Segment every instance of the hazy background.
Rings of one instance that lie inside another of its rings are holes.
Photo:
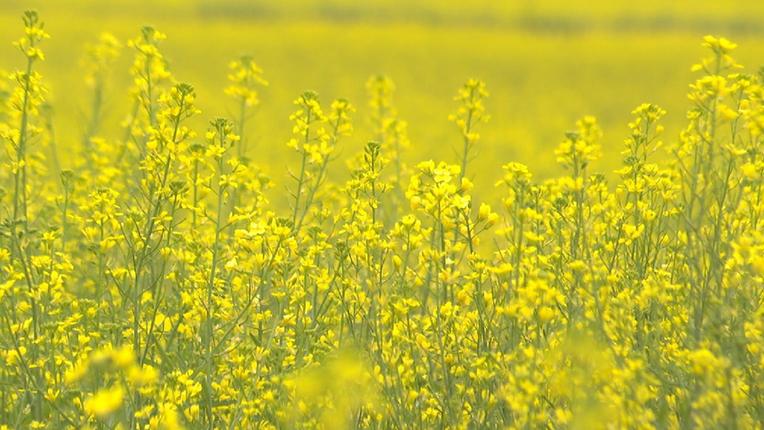
[[[489,187],[500,174],[499,165],[511,160],[524,161],[542,176],[553,174],[557,168],[551,151],[579,116],[596,114],[605,129],[603,171],[615,167],[632,108],[646,100],[667,108],[667,139],[673,139],[682,125],[688,103],[685,94],[693,75],[689,68],[704,53],[700,45],[703,34],[725,35],[740,44],[736,57],[753,73],[764,61],[764,2],[750,1],[567,1],[414,1],[349,0],[319,1],[279,0],[274,2],[233,0],[146,1],[106,0],[33,1],[0,0],[0,68],[13,71],[23,60],[10,43],[22,33],[20,14],[26,8],[38,9],[52,36],[43,46],[48,60],[41,66],[55,109],[55,124],[63,159],[78,143],[87,93],[79,66],[85,44],[95,40],[101,31],[110,31],[123,41],[136,36],[143,24],[151,24],[169,36],[162,46],[176,78],[196,86],[204,120],[229,113],[235,105],[223,94],[227,63],[242,54],[250,54],[264,70],[270,86],[264,90],[252,130],[252,157],[266,165],[276,180],[294,157],[285,147],[291,128],[287,115],[293,110],[292,100],[305,89],[317,90],[326,104],[334,97],[346,97],[358,107],[355,136],[344,144],[343,153],[354,154],[369,137],[364,83],[371,74],[387,73],[397,84],[396,102],[401,118],[408,120],[412,147],[404,156],[411,162],[429,158],[455,161],[460,136],[446,117],[454,109],[453,94],[468,76],[486,80],[491,96],[486,105],[493,120],[483,128],[475,177],[479,185]],[[132,52],[126,46],[108,91],[108,120],[114,130],[131,106],[126,101]]]

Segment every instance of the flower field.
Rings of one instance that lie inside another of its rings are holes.
[[[126,42],[106,32],[90,43],[78,72],[87,91],[74,97],[87,107],[76,122],[78,129],[59,132],[44,67],[49,36],[45,16],[28,10],[17,27],[13,68],[0,87],[0,429],[312,429],[546,428],[551,429],[761,429],[764,418],[764,72],[738,64],[736,44],[724,37],[705,36],[692,74],[676,133],[666,131],[667,110],[646,100],[633,107],[618,149],[604,148],[603,129],[595,116],[585,115],[556,133],[558,146],[537,157],[555,164],[534,177],[533,168],[504,158],[492,177],[481,157],[502,152],[486,148],[486,131],[493,127],[491,82],[471,78],[442,98],[450,114],[438,130],[459,142],[448,161],[411,161],[411,153],[437,152],[438,141],[421,144],[409,136],[413,126],[397,109],[398,92],[392,77],[378,73],[365,80],[363,100],[330,99],[312,90],[294,94],[287,130],[274,136],[258,115],[274,82],[253,56],[235,57],[223,72],[215,103],[229,107],[217,116],[165,56],[166,36],[159,28],[143,26]],[[287,171],[256,155],[265,143],[276,145]],[[114,94],[114,75],[128,61],[130,80],[118,98]]]

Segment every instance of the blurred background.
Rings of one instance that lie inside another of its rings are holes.
[[[458,87],[470,76],[486,80],[491,95],[486,104],[492,120],[483,127],[474,179],[480,187],[490,187],[501,174],[500,165],[513,159],[530,165],[539,177],[550,176],[558,171],[552,150],[581,115],[597,115],[604,129],[603,149],[606,155],[597,169],[610,172],[616,166],[632,108],[647,100],[668,109],[666,141],[674,139],[683,124],[688,103],[685,93],[693,77],[689,67],[705,54],[700,45],[703,34],[724,35],[740,44],[735,56],[752,73],[764,63],[764,2],[700,0],[580,1],[333,0],[327,1],[293,0],[266,1],[244,0],[0,0],[0,68],[13,71],[23,60],[10,44],[22,33],[20,14],[27,8],[38,9],[52,37],[43,47],[48,59],[41,66],[55,111],[55,126],[63,159],[77,144],[89,100],[79,65],[86,45],[108,30],[123,42],[138,35],[142,25],[151,24],[169,36],[162,46],[177,79],[195,85],[204,120],[234,112],[234,104],[224,93],[228,61],[248,53],[263,69],[270,86],[264,89],[251,130],[252,158],[266,165],[277,182],[293,156],[285,146],[291,130],[288,117],[293,109],[292,101],[305,89],[317,90],[326,104],[336,97],[345,97],[357,106],[355,135],[344,143],[343,154],[355,154],[370,137],[365,81],[374,73],[388,74],[397,85],[395,100],[401,118],[408,121],[412,145],[403,158],[412,162],[427,159],[456,161],[461,137],[446,116],[456,108],[453,98]],[[126,46],[107,92],[107,120],[116,128],[131,106],[126,102],[132,53]]]

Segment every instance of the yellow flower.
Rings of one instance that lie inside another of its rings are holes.
[[[545,307],[541,307],[538,311],[539,318],[540,318],[542,322],[548,322],[554,318],[555,314],[555,313],[550,307],[544,306]]]
[[[107,416],[119,409],[122,404],[124,396],[124,391],[121,386],[116,386],[114,387],[100,390],[90,397],[85,400],[84,405],[85,411],[90,414],[102,418]]]
[[[135,359],[135,355],[133,351],[131,346],[124,345],[119,348],[112,351],[112,358],[114,365],[120,368],[125,369],[134,363]]]
[[[759,169],[756,164],[748,162],[741,166],[741,170],[743,174],[747,179],[752,180],[757,180],[760,178],[760,174]]]

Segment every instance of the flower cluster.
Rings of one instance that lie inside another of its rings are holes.
[[[39,44],[47,37],[36,13],[24,14],[23,70],[9,74],[8,97],[0,111],[0,135],[3,140],[0,179],[0,428],[178,429],[183,428],[385,428],[761,428],[764,417],[764,87],[763,77],[744,73],[731,55],[736,45],[722,38],[704,38],[709,55],[694,69],[702,75],[691,85],[686,129],[665,144],[661,107],[647,103],[637,107],[626,129],[622,164],[611,181],[596,169],[602,133],[594,117],[583,117],[556,150],[562,176],[538,181],[524,164],[508,162],[497,185],[503,198],[494,205],[472,196],[473,184],[466,174],[478,136],[476,126],[487,119],[485,84],[471,79],[458,93],[459,108],[453,116],[465,149],[454,163],[426,161],[407,168],[399,154],[408,141],[392,100],[394,85],[388,77],[375,77],[368,81],[370,136],[353,136],[354,107],[344,98],[323,106],[315,91],[297,97],[290,146],[297,158],[284,203],[269,201],[271,182],[242,149],[263,79],[261,71],[248,56],[231,64],[228,93],[240,109],[238,118],[214,118],[200,131],[195,120],[202,117],[192,85],[175,82],[158,45],[164,35],[149,27],[128,44],[135,55],[123,133],[106,135],[100,99],[121,43],[106,35],[90,53],[87,79],[93,86],[93,105],[73,169],[61,169],[43,157],[51,140],[42,112],[45,90],[35,66],[44,57]],[[329,175],[340,148],[351,154],[349,175]]]

